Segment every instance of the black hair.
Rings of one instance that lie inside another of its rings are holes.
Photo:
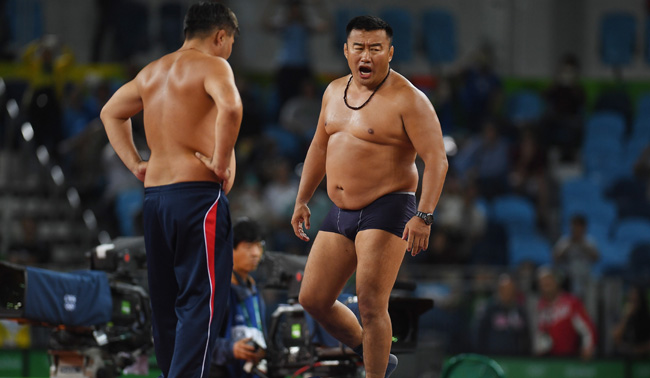
[[[370,15],[364,15],[355,17],[348,22],[346,29],[346,34],[348,38],[353,29],[354,30],[374,31],[375,30],[384,30],[390,41],[392,41],[393,34],[393,30],[391,26],[385,21],[378,17]]]
[[[259,242],[263,240],[263,234],[262,229],[258,223],[249,218],[245,217],[237,220],[233,226],[233,247],[236,248],[240,242],[247,242],[252,243]]]
[[[186,14],[184,22],[184,33],[186,39],[191,39],[198,36],[204,36],[213,31],[215,28],[224,30],[230,35],[235,33],[239,33],[238,21],[234,13],[226,6],[217,2],[200,2],[191,6]]]

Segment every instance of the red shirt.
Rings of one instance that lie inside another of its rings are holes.
[[[538,330],[550,336],[552,342],[551,349],[545,354],[557,356],[578,355],[582,348],[594,347],[596,340],[596,335],[595,328],[593,323],[579,299],[567,293],[560,293],[554,301],[550,302],[542,298],[538,302]]]

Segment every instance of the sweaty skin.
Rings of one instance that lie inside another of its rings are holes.
[[[350,109],[344,102],[344,94],[350,75],[334,80],[325,91],[316,132],[306,156],[292,221],[295,235],[305,241],[309,240],[302,226],[309,228],[311,214],[307,204],[326,174],[328,195],[340,209],[360,210],[385,194],[396,192],[415,192],[418,185],[418,174],[415,163],[416,154],[425,162],[418,210],[432,214],[439,199],[447,169],[447,161],[439,122],[433,107],[425,95],[399,74],[388,67],[394,50],[385,31],[352,30],[343,51],[353,76],[347,92],[347,102],[352,107],[360,107],[375,92],[369,103],[357,110]],[[402,238],[384,230],[366,229],[359,231],[354,241],[334,232],[319,232],[310,251],[299,296],[300,303],[332,336],[353,349],[363,344],[366,378],[384,378],[387,369],[391,344],[392,327],[388,311],[389,298],[406,249],[414,255],[427,248],[431,227],[415,216],[406,223]],[[336,299],[355,270],[359,311],[363,329],[353,313]],[[379,86],[389,72],[386,82]]]
[[[182,48],[149,64],[131,81],[118,90],[105,106],[101,116],[111,143],[126,166],[148,187],[190,181],[204,181],[223,182],[226,193],[232,187],[235,170],[234,147],[242,115],[241,102],[230,66],[226,60],[230,54],[234,38],[221,29],[213,38],[187,40]],[[143,110],[146,138],[152,154],[147,162],[143,162],[133,144],[130,117]]]
[[[383,195],[394,192],[415,192],[418,184],[418,174],[415,164],[416,152],[405,130],[400,112],[401,101],[394,101],[402,96],[413,97],[414,88],[396,72],[392,72],[384,85],[363,110],[351,110],[340,100],[349,77],[345,77],[334,81],[327,92],[325,102],[328,105],[323,108],[324,130],[328,137],[326,158],[327,188],[329,197],[340,208],[351,210],[363,208]],[[349,102],[363,102],[354,99],[349,97]]]

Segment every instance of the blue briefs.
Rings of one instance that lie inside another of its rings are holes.
[[[384,195],[363,208],[358,210],[345,210],[333,205],[323,222],[320,231],[331,232],[338,233],[354,241],[358,232],[369,229],[377,229],[387,231],[401,238],[406,224],[416,214],[416,203],[414,193],[408,192],[397,192]]]

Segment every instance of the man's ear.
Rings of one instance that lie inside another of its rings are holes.
[[[393,57],[394,51],[394,47],[392,44],[389,49],[389,62],[391,62]]]
[[[219,29],[215,34],[214,41],[215,45],[220,46],[222,45],[224,41],[227,36],[227,32],[223,29]]]
[[[344,55],[347,60],[348,57],[348,52],[347,43],[344,43]]]

